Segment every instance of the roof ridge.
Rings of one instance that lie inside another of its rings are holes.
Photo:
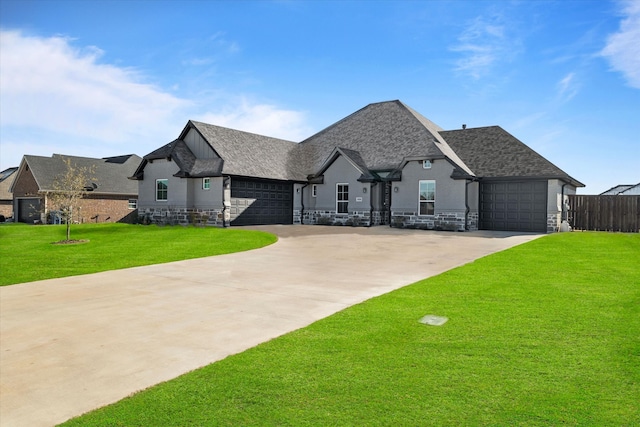
[[[228,131],[236,132],[245,134],[257,136],[274,140],[298,144],[296,141],[287,140],[282,138],[279,138],[257,133],[223,126],[189,119],[189,122],[195,125],[198,124],[206,126],[213,127],[221,129],[224,129]],[[182,132],[178,140],[183,136]]]
[[[380,102],[370,103],[363,107],[335,122],[312,135],[301,141],[300,144],[304,144],[311,139],[323,134],[336,127],[347,120],[365,110],[375,105],[378,105],[392,103],[396,103],[400,105],[404,104],[399,100],[392,100],[390,101],[384,101]]]

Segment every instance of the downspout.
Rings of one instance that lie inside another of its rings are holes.
[[[465,231],[469,231],[468,219],[469,211],[470,213],[470,208],[468,204],[468,186],[474,181],[470,180],[464,180],[466,181],[465,186]]]
[[[565,209],[565,196],[564,191],[567,184],[565,183],[564,183],[561,188],[561,222],[565,220],[568,222],[568,213]]]
[[[378,182],[372,182],[371,184],[369,193],[370,203],[370,211],[369,222],[368,227],[371,227],[373,222],[373,212],[374,210],[373,201],[374,187],[377,187]]]
[[[386,184],[389,188],[389,203],[388,207],[389,223],[389,227],[393,229],[392,223],[393,225],[392,214],[392,202],[393,186],[392,181],[387,181]]]
[[[222,224],[223,228],[227,228],[226,219],[226,209],[227,211],[225,196],[227,186],[230,180],[230,176],[225,176],[227,177],[223,177],[222,200],[223,207],[222,212]]]
[[[304,213],[305,209],[304,202],[304,190],[309,184],[310,183],[305,183],[301,188],[300,192],[301,200],[301,205],[300,220],[300,224],[303,225],[304,225]]]

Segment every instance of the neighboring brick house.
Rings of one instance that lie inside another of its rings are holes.
[[[80,213],[77,222],[132,222],[137,215],[138,186],[135,182],[128,179],[142,160],[138,155],[125,155],[98,159],[55,154],[51,157],[24,155],[11,188],[13,195],[13,208],[16,221],[30,223],[51,221],[50,212],[58,210],[56,206],[51,206],[48,196],[55,187],[54,183],[67,170],[65,160],[69,159],[74,166],[92,168],[94,172],[92,182],[87,183],[87,188],[91,189],[79,203]]]
[[[193,121],[189,121],[177,139],[146,155],[133,177],[139,181],[139,214],[153,222],[187,223],[196,216],[211,225],[288,224],[377,225],[411,228],[456,230],[460,231],[477,229],[546,232],[559,230],[568,197],[583,185],[498,126],[446,131],[400,101],[370,104],[299,143],[282,140]]]
[[[0,172],[0,221],[13,217],[13,198],[10,189],[15,178],[18,167],[12,167]]]

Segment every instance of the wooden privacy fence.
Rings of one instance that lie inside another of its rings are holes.
[[[573,229],[578,230],[608,231],[623,232],[640,232],[640,196],[630,195],[568,195],[569,207],[569,222]]]

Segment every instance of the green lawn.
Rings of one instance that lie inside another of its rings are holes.
[[[188,425],[343,426],[479,426],[625,426],[640,425],[640,234],[564,233],[550,235],[477,261],[350,308],[304,328],[142,392],[64,424],[71,426],[184,426]],[[449,322],[439,327],[423,325],[417,321],[426,314],[448,316]]]
[[[277,237],[269,233],[237,229],[224,229],[211,227],[151,226],[105,223],[72,225],[71,238],[89,240],[88,244],[56,245],[51,243],[66,239],[66,229],[64,225],[37,226],[21,224],[4,224],[0,226],[0,286],[38,280],[97,272],[243,251],[266,246],[276,241]]]

